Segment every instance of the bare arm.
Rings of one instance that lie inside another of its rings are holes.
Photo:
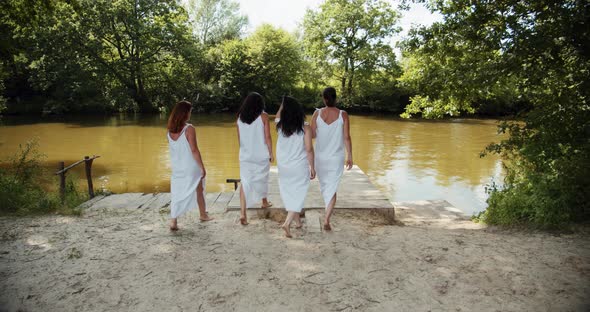
[[[263,112],[261,116],[263,122],[264,128],[265,142],[268,148],[269,156],[269,160],[271,163],[274,159],[272,149],[272,140],[270,132],[270,126],[269,122],[268,115],[267,113]]]
[[[315,169],[315,163],[314,151],[312,143],[312,130],[310,126],[305,124],[304,129],[304,138],[305,148],[307,153],[307,157],[310,169],[310,179],[314,179],[316,174]]]
[[[206,172],[202,159],[200,151],[197,144],[195,128],[191,126],[189,126],[186,131],[187,138],[190,146],[193,157],[199,166],[201,167],[203,176],[204,177],[206,176]]]
[[[352,149],[352,145],[350,133],[349,117],[347,113],[344,111],[342,111],[342,115],[344,123],[343,128],[343,137],[345,146],[347,153],[347,157],[346,166],[349,171],[352,168],[353,164]]]
[[[311,124],[312,138],[316,138],[317,124],[317,120],[319,113],[320,110],[316,109],[314,112],[314,114],[312,116]]]

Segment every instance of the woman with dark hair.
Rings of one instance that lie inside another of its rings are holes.
[[[272,145],[268,115],[264,111],[264,99],[260,94],[253,92],[246,97],[241,107],[238,115],[237,126],[239,145],[240,177],[241,181],[240,188],[240,198],[241,216],[240,221],[242,225],[248,225],[247,218],[246,209],[253,207],[262,200],[262,208],[267,208],[272,205],[267,201],[268,183],[270,164],[273,160]]]
[[[304,122],[305,116],[302,107],[294,98],[285,96],[280,107],[276,117],[278,134],[277,145],[277,161],[279,177],[279,189],[282,200],[288,213],[287,217],[282,227],[285,232],[286,237],[291,238],[290,227],[291,222],[295,219],[297,228],[301,227],[300,215],[309,186],[310,180],[315,178],[314,156],[314,152],[312,144],[312,134],[310,126]]]
[[[322,96],[325,107],[314,112],[311,125],[313,135],[316,139],[315,150],[316,148],[315,160],[321,193],[326,207],[326,216],[324,222],[324,230],[331,231],[330,219],[336,203],[338,185],[342,176],[344,165],[350,170],[353,166],[352,153],[352,146],[349,128],[349,118],[346,112],[336,107],[336,90],[332,87],[327,87],[322,91]],[[346,148],[347,159],[345,164],[344,148]]]
[[[174,231],[178,230],[177,221],[178,217],[199,204],[200,220],[205,221],[213,220],[208,215],[206,211],[205,196],[204,192],[206,171],[197,145],[195,128],[189,122],[192,109],[192,104],[186,101],[180,101],[174,107],[168,121],[167,128],[168,130],[167,137],[169,144],[170,159],[172,171],[171,178],[171,221],[170,230]]]

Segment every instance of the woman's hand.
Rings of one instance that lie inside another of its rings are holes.
[[[346,162],[346,166],[347,170],[350,170],[351,169],[353,165],[353,161],[351,157],[349,158],[348,158]]]
[[[274,162],[274,156],[271,154],[269,158],[269,162],[271,163]]]
[[[315,178],[316,174],[315,168],[311,167],[310,168],[310,180],[313,180]]]

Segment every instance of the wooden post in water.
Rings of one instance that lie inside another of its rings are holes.
[[[60,180],[60,194],[61,202],[63,203],[65,200],[65,195],[66,179],[66,175],[65,177],[66,171],[64,170],[65,164],[65,162],[61,161],[60,163],[59,161],[59,166],[58,168],[60,172],[59,174]]]
[[[88,182],[88,186],[89,198],[93,198],[95,196],[94,193],[92,180],[91,173],[91,168],[94,158],[92,159],[91,160],[89,156],[86,156],[84,157],[85,161],[85,167],[86,177]]]

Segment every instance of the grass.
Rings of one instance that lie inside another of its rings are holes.
[[[46,156],[38,152],[38,144],[37,140],[31,140],[20,146],[16,154],[2,162],[6,165],[0,168],[0,214],[7,215],[36,215],[54,213],[69,215],[80,215],[81,211],[75,208],[87,199],[87,196],[80,192],[77,188],[75,182],[75,177],[68,177],[66,184],[66,191],[64,201],[62,202],[58,191],[52,191],[45,188],[43,182],[54,178],[53,174],[41,166],[41,162]]]

